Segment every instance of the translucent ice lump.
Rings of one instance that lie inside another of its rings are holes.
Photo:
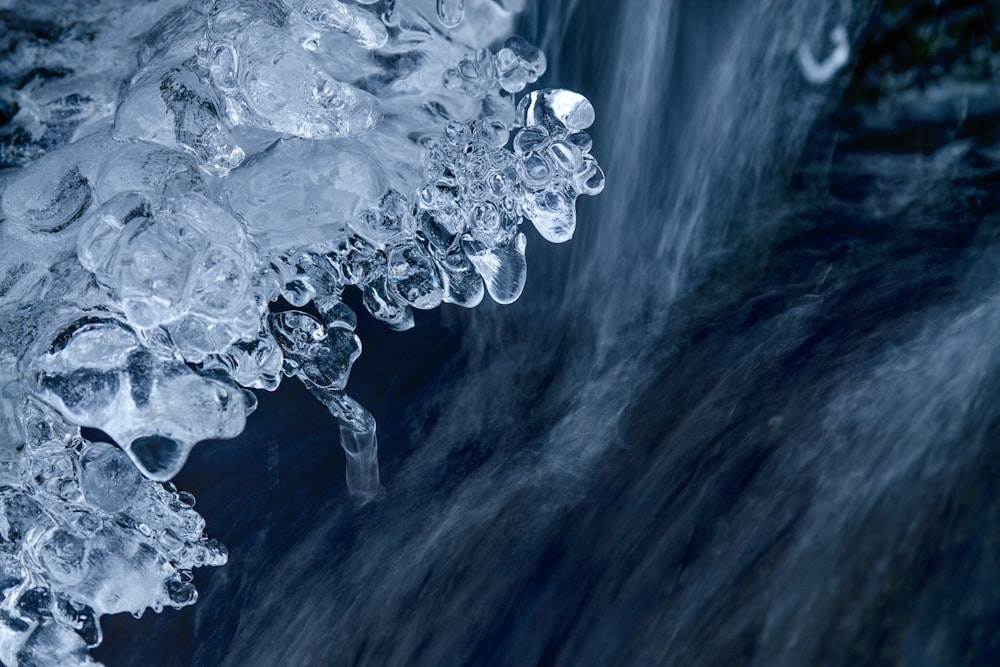
[[[4,596],[0,611],[0,660],[5,664],[89,664],[86,648],[100,642],[99,615],[193,604],[192,568],[226,562],[224,549],[206,537],[191,497],[169,485],[197,441],[237,436],[257,402],[253,390],[274,390],[283,377],[296,376],[338,420],[351,496],[365,503],[380,493],[375,419],[345,392],[351,368],[361,352],[354,313],[341,300],[345,289],[356,288],[370,314],[397,330],[413,326],[413,311],[449,303],[473,308],[487,295],[501,304],[517,300],[526,282],[526,218],[547,241],[564,242],[574,235],[576,198],[601,192],[605,177],[590,152],[594,109],[583,96],[563,89],[521,93],[545,72],[545,55],[520,37],[507,37],[519,0],[222,0],[194,2],[106,0],[100,3],[34,4],[0,18],[11,36],[0,74],[0,220],[0,567]],[[99,428],[114,444],[87,441],[79,427]]]

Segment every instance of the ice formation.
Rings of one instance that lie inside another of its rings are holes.
[[[509,34],[520,0],[242,0],[9,4],[0,0],[4,55],[0,67],[0,284],[0,569],[5,597],[0,611],[0,660],[7,665],[92,663],[85,649],[100,642],[100,615],[193,604],[192,568],[225,563],[225,549],[206,537],[192,497],[166,482],[180,469],[195,442],[238,435],[257,402],[252,389],[273,390],[286,375],[300,379],[339,421],[350,492],[361,503],[380,491],[374,418],[345,392],[352,364],[361,352],[354,313],[341,301],[344,289],[355,286],[370,314],[398,330],[413,326],[412,311],[450,303],[472,308],[487,294],[502,304],[519,298],[526,276],[524,219],[549,241],[564,242],[574,234],[576,198],[601,192],[604,176],[590,153],[594,110],[584,97],[564,89],[523,92],[547,67],[541,50]],[[116,443],[89,442],[79,427],[100,429]]]

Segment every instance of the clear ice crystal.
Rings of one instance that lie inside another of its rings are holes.
[[[605,177],[590,152],[594,109],[581,94],[543,89],[515,98],[546,71],[545,54],[525,40],[507,35],[521,0],[154,0],[146,3],[107,0],[83,5],[24,7],[24,20],[58,27],[59,38],[48,49],[14,48],[5,67],[26,74],[60,68],[55,80],[32,73],[18,90],[0,82],[0,102],[17,97],[20,106],[0,149],[0,333],[0,576],[5,596],[0,611],[0,661],[7,665],[92,664],[85,650],[100,642],[100,615],[184,606],[196,601],[191,569],[226,562],[226,550],[206,536],[192,497],[169,484],[198,441],[237,436],[258,402],[253,390],[274,391],[284,377],[297,377],[336,418],[347,463],[347,487],[357,503],[380,496],[375,418],[346,393],[352,367],[361,352],[356,316],[343,301],[344,290],[356,289],[370,314],[398,331],[414,326],[413,310],[452,304],[474,308],[487,294],[500,304],[515,301],[524,288],[527,273],[525,219],[548,241],[564,242],[574,234],[576,198],[601,192]],[[80,427],[100,429],[113,443],[84,439]]]

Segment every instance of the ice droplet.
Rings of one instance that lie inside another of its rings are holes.
[[[458,26],[462,21],[464,17],[465,7],[465,0],[437,0],[436,8],[438,18],[443,26],[447,28],[453,28]]]
[[[530,92],[518,105],[518,114],[521,121],[525,126],[542,126],[551,132],[563,133],[584,130],[591,126],[595,119],[595,112],[590,102],[583,96],[572,91],[550,89]]]

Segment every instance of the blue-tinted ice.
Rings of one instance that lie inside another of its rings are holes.
[[[361,352],[354,313],[341,301],[344,289],[357,288],[369,313],[397,330],[413,326],[412,309],[431,309],[445,302],[473,308],[487,294],[501,304],[517,300],[526,282],[526,218],[547,241],[566,242],[574,233],[576,198],[601,192],[605,177],[590,152],[594,109],[584,97],[564,89],[523,92],[545,72],[545,55],[525,40],[508,36],[518,0],[221,0],[205,2],[107,0],[98,4],[24,7],[24,18],[65,27],[45,50],[20,44],[6,65],[37,77],[16,91],[18,110],[12,121],[27,139],[0,154],[0,265],[0,566],[5,596],[0,612],[0,660],[5,664],[89,664],[86,648],[100,642],[100,615],[193,604],[192,568],[225,563],[225,549],[206,537],[191,497],[168,484],[198,441],[240,434],[258,399],[251,390],[275,390],[283,377],[297,376],[338,420],[352,498],[365,503],[380,493],[375,418],[345,392],[351,368]],[[99,428],[119,445],[87,441],[79,427]],[[295,309],[279,312],[272,306],[282,298]]]

